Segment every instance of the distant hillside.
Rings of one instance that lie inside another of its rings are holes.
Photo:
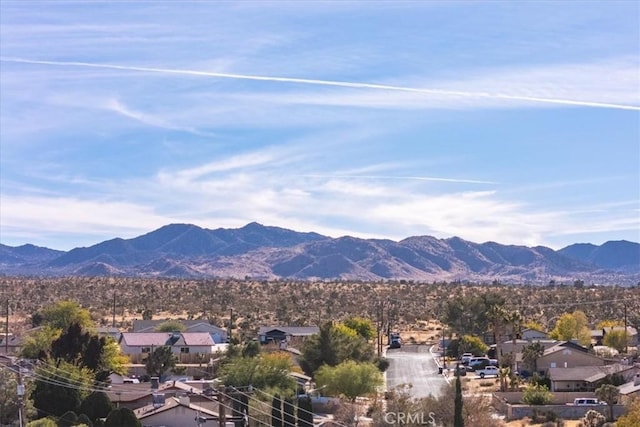
[[[608,242],[602,245],[578,244],[556,251],[546,247],[531,247],[499,244],[494,242],[476,243],[459,238],[439,239],[429,236],[413,236],[398,242],[384,239],[361,239],[348,236],[332,238],[315,233],[303,233],[281,228],[251,223],[241,228],[208,230],[191,224],[172,224],[133,239],[116,238],[88,247],[76,248],[66,252],[26,245],[18,247],[0,246],[0,273],[19,275],[51,275],[166,277],[221,277],[273,279],[282,278],[301,280],[335,279],[356,280],[474,281],[478,282],[531,283],[545,284],[551,281],[571,283],[576,280],[605,284],[635,284],[640,282],[640,244],[631,242]]]
[[[558,251],[560,253],[569,257],[607,269],[627,271],[632,272],[637,271],[640,260],[640,244],[623,240],[621,241],[609,241],[600,246],[596,246],[591,244],[576,244],[568,246]]]

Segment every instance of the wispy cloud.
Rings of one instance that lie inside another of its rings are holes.
[[[484,98],[508,101],[524,101],[538,103],[600,108],[631,110],[640,111],[640,106],[580,100],[541,97],[537,96],[511,95],[509,94],[435,89],[366,83],[309,79],[286,77],[251,75],[243,74],[221,73],[206,71],[180,69],[148,67],[69,61],[51,61],[20,58],[2,57],[0,61],[5,62],[55,66],[76,67],[87,67],[91,68],[125,70],[137,72],[141,72],[221,78],[312,85],[339,87],[358,89],[368,89],[390,91],[408,92],[426,95],[449,96],[467,98]]]
[[[317,175],[310,174],[306,175],[301,175],[302,177],[313,178],[326,178],[349,179],[378,180],[404,180],[427,181],[440,182],[459,183],[482,184],[496,184],[495,182],[489,181],[455,178],[434,177],[414,176],[369,175]]]

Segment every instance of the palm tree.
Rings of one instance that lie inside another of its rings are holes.
[[[502,364],[501,358],[502,354],[502,333],[508,320],[508,316],[503,306],[503,305],[494,304],[489,307],[486,315],[493,332],[496,348],[496,357],[498,360],[500,367]]]
[[[520,335],[522,326],[524,319],[519,311],[515,310],[507,313],[507,320],[511,326],[512,332],[512,373],[518,372],[517,371],[516,345],[517,337]]]
[[[545,347],[539,342],[533,342],[525,347],[523,350],[523,361],[533,372],[537,372],[537,361],[544,353]]]

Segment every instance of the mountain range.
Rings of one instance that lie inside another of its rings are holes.
[[[487,242],[479,244],[456,237],[441,239],[429,236],[416,236],[397,241],[382,239],[363,239],[348,236],[333,238],[316,233],[298,232],[278,227],[266,226],[254,222],[237,229],[206,229],[190,224],[171,224],[132,239],[114,238],[89,247],[80,247],[65,252],[28,244],[15,247],[0,244],[0,274],[39,276],[113,276],[203,278],[235,278],[309,280],[368,280],[460,281],[545,284],[551,282],[574,283],[577,279],[587,283],[630,285],[640,284],[640,243],[625,241],[609,241],[599,246],[590,244],[574,244],[556,251],[545,246],[528,247]]]

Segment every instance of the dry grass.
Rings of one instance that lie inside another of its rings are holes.
[[[526,421],[522,420],[515,420],[505,424],[506,427],[522,427],[537,426],[539,427],[543,425],[542,423],[533,424],[531,423],[527,423]],[[581,424],[579,420],[564,420],[564,427],[577,427]]]

